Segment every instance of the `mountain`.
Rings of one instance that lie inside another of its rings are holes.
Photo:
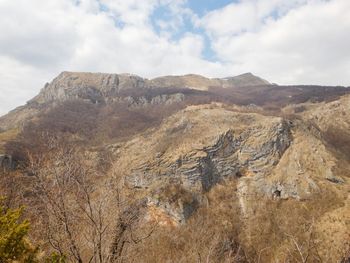
[[[233,103],[237,105],[245,105],[254,104],[260,106],[269,106],[273,107],[277,105],[279,107],[294,103],[299,103],[312,100],[315,101],[323,101],[348,93],[348,89],[344,87],[310,86],[286,86],[272,85],[268,82],[250,73],[243,74],[235,77],[230,77],[222,79],[212,79],[197,75],[190,74],[183,76],[166,76],[148,80],[132,74],[111,74],[95,73],[73,72],[63,72],[50,83],[47,83],[37,96],[28,102],[27,105],[20,107],[12,111],[7,115],[0,118],[0,129],[5,130],[16,128],[34,117],[40,112],[58,103],[70,100],[78,99],[95,103],[109,103],[115,101],[125,101],[129,104],[138,104],[146,102],[150,99],[159,100],[161,95],[167,94],[168,98],[162,97],[161,100],[172,98],[176,97],[177,100],[183,97],[185,93],[202,97],[216,97],[216,100]]]
[[[31,241],[40,243],[43,253],[59,252],[65,254],[71,262],[88,262],[90,258],[106,262],[347,262],[350,250],[350,184],[350,96],[348,88],[325,86],[288,86],[274,85],[249,73],[235,77],[210,79],[199,75],[167,76],[149,80],[130,74],[115,74],[63,72],[50,83],[46,84],[39,94],[25,105],[0,118],[0,163],[3,173],[0,179],[0,188],[7,197],[9,206],[21,204],[27,206],[26,215],[32,222]]]
[[[75,99],[89,100],[95,103],[108,102],[114,101],[121,97],[129,97],[134,95],[133,92],[154,93],[155,90],[167,88],[172,89],[180,89],[207,90],[210,88],[232,88],[234,87],[239,88],[245,86],[270,85],[267,81],[261,79],[249,73],[235,77],[223,79],[212,79],[197,75],[192,74],[183,76],[167,76],[148,80],[132,74],[111,74],[97,73],[75,72],[63,72],[50,83],[47,83],[38,95],[28,102],[26,106],[20,107],[8,114],[7,116],[0,118],[0,129],[5,129],[13,128],[19,125],[24,121],[33,117],[47,104],[63,101]]]
[[[40,103],[61,100],[65,100],[78,97],[98,101],[105,99],[110,99],[117,96],[120,91],[131,89],[142,89],[167,88],[189,88],[197,90],[207,90],[211,87],[240,87],[249,86],[270,85],[267,81],[248,73],[235,77],[220,79],[211,79],[198,75],[193,74],[181,76],[166,76],[148,80],[132,74],[117,74],[89,73],[67,72],[63,72],[50,83],[46,85],[37,97],[29,102]]]
[[[234,77],[230,77],[223,79],[225,81],[229,83],[229,85],[236,87],[255,86],[267,85],[271,84],[267,81],[256,76],[251,73],[246,73]]]

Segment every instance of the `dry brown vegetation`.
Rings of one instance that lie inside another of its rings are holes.
[[[60,103],[47,111],[43,110],[41,115],[35,121],[27,123],[23,129],[18,139],[22,144],[28,144],[28,148],[33,149],[41,136],[45,138],[47,134],[58,137],[67,135],[76,142],[83,142],[93,146],[110,141],[124,139],[144,131],[149,128],[158,126],[165,118],[189,105],[194,105],[218,102],[228,105],[248,105],[252,104],[262,106],[265,114],[274,115],[281,115],[280,109],[288,104],[310,101],[328,101],[336,99],[341,95],[345,94],[350,91],[343,87],[297,86],[279,86],[269,85],[263,86],[236,88],[211,88],[207,91],[203,91],[180,88],[129,89],[123,90],[118,95],[121,101],[109,103],[92,103],[88,100],[71,100]],[[150,104],[152,99],[161,95],[171,95],[173,94],[184,94],[184,101],[167,104]],[[135,102],[131,105],[122,100],[128,96]],[[5,136],[11,131],[0,133],[0,139]],[[11,154],[14,148],[24,148],[15,146],[7,149]],[[144,100],[149,101],[147,105],[142,104]],[[254,113],[255,108],[249,109]],[[334,136],[329,132],[329,137]],[[40,106],[44,110],[44,105]]]
[[[294,104],[303,103],[308,101],[312,102],[331,101],[336,99],[343,95],[348,94],[349,90],[344,87],[313,86],[286,86],[269,85],[265,86],[258,86],[239,88],[211,88],[209,91],[225,97],[226,101],[230,101],[232,103],[240,105],[245,105],[254,104],[260,106],[276,107],[281,108],[289,104]]]
[[[109,105],[98,105],[80,101],[69,101],[57,106],[38,117],[38,120],[27,123],[17,137],[13,140],[9,140],[4,147],[7,153],[12,155],[17,161],[24,162],[28,151],[38,153],[45,153],[50,151],[50,141],[52,139],[69,142],[77,146],[84,147],[99,145],[113,141],[126,139],[149,128],[157,126],[163,119],[184,106],[176,104],[168,106],[160,105],[151,105],[144,108],[130,107],[123,103],[116,103]]]
[[[242,225],[239,217],[238,210],[237,201],[232,193],[232,187],[234,188],[235,182],[230,182],[229,185],[218,187],[208,194],[207,200],[203,200],[204,205],[189,219],[186,224],[177,226],[161,226],[157,227],[150,237],[139,244],[130,248],[128,252],[131,259],[136,259],[129,262],[138,262],[137,259],[143,259],[139,262],[225,262],[248,262],[243,247],[239,242],[239,230]],[[180,189],[176,190],[174,184],[169,191],[174,192],[182,191],[179,185]],[[164,195],[170,195],[168,192]]]
[[[174,227],[159,226],[143,221],[145,200],[132,190],[121,188],[120,183],[123,175],[116,174],[107,179],[106,174],[115,168],[107,153],[100,152],[104,166],[103,170],[87,156],[85,150],[95,146],[124,141],[151,128],[156,128],[165,118],[189,105],[220,102],[230,109],[232,104],[247,105],[253,103],[263,107],[265,114],[280,115],[280,108],[290,103],[332,100],[347,92],[341,87],[285,86],[285,87],[266,86],[260,87],[245,87],[243,91],[213,88],[207,91],[173,88],[166,89],[128,90],[120,93],[121,98],[132,97],[136,103],[132,105],[119,101],[97,104],[80,100],[66,101],[43,113],[34,121],[26,124],[15,139],[16,131],[0,132],[0,139],[7,142],[5,150],[15,158],[21,165],[17,171],[1,174],[0,186],[2,191],[8,198],[6,205],[23,204],[27,206],[27,215],[33,222],[32,238],[40,243],[46,253],[53,251],[66,255],[73,262],[262,262],[322,262],[318,248],[319,240],[314,230],[315,220],[323,214],[342,205],[342,199],[332,192],[322,191],[307,202],[292,200],[273,200],[257,198],[254,217],[246,221],[241,215],[236,193],[236,180],[224,182],[205,193],[199,209],[185,224]],[[324,140],[337,150],[344,161],[349,161],[350,151],[350,138],[347,132],[331,127],[322,134]],[[139,98],[144,97],[149,102],[157,95],[185,94],[184,101],[167,104],[144,104]],[[161,198],[178,200],[180,196],[191,201],[191,196],[177,184],[162,189]],[[178,143],[169,135],[165,142],[159,141],[160,151],[167,145]],[[301,120],[297,113],[306,110],[300,106],[295,114],[287,117]],[[349,262],[349,255],[344,255],[344,262]],[[239,176],[246,176],[242,169]],[[282,89],[277,94],[276,89]]]
[[[73,152],[64,152],[63,156],[57,152],[49,160],[62,163],[54,168],[50,165],[30,166],[35,174],[31,181],[35,190],[33,195],[22,200],[31,205],[28,215],[34,223],[33,235],[36,240],[44,241],[41,246],[45,251],[55,251],[67,255],[72,262],[273,262],[277,260],[284,262],[322,262],[318,250],[318,244],[323,241],[316,236],[314,229],[315,219],[327,211],[333,209],[335,203],[342,204],[333,193],[322,192],[306,204],[295,200],[277,201],[258,198],[256,202],[256,216],[247,221],[241,217],[238,201],[235,194],[236,188],[236,180],[223,182],[212,189],[202,201],[201,207],[186,224],[178,226],[158,226],[152,223],[143,221],[143,200],[125,199],[117,185],[105,185],[103,193],[97,191],[96,178],[103,181],[103,176],[99,175]],[[177,191],[174,185],[171,191]],[[94,183],[90,182],[93,177]]]
[[[323,132],[323,136],[326,142],[328,143],[332,146],[348,161],[350,161],[350,133],[341,129],[338,128],[333,125],[329,127],[328,127],[326,131]]]
[[[175,227],[167,227],[161,226],[156,229],[148,239],[128,249],[128,260],[142,258],[141,262],[323,262],[318,249],[322,241],[315,230],[315,222],[322,214],[335,208],[333,204],[337,203],[341,206],[341,200],[334,200],[335,196],[331,193],[322,192],[306,203],[294,200],[271,200],[257,197],[255,207],[256,207],[255,216],[249,219],[241,218],[239,205],[235,193],[235,180],[216,185],[206,196],[208,200],[203,200],[202,206],[190,219],[186,224]],[[137,259],[130,262],[139,262]]]
[[[17,129],[11,129],[11,130],[0,132],[0,151],[4,151],[5,149],[4,145],[9,141],[14,140],[19,132],[19,130]]]
[[[130,245],[139,243],[153,232],[154,227],[136,231],[142,217],[143,210],[145,205],[143,200],[127,199],[121,190],[118,177],[107,178],[78,147],[73,148],[66,142],[53,137],[47,139],[47,150],[44,155],[40,152],[32,152],[27,149],[25,158],[26,162],[22,172],[15,171],[1,174],[0,189],[7,197],[5,204],[9,207],[20,204],[24,205],[28,208],[25,215],[32,223],[32,230],[31,237],[34,242],[40,245],[41,250],[48,256],[52,251],[59,255],[67,257],[68,262],[93,262],[97,263],[110,262],[124,262],[125,251]]]

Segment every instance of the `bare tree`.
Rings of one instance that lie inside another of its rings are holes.
[[[305,263],[310,262],[322,262],[322,260],[317,250],[317,245],[315,242],[314,223],[314,219],[312,219],[310,223],[311,224],[306,225],[305,230],[305,235],[302,240],[299,240],[294,236],[290,234],[286,233],[285,234],[291,242],[292,245],[290,250],[289,248],[288,250],[289,257],[292,258],[297,262]]]
[[[152,229],[143,236],[136,235],[134,226],[138,224],[142,218],[142,210],[145,206],[145,200],[138,201],[128,200],[122,196],[122,185],[115,176],[109,177],[99,171],[82,152],[52,140],[52,151],[45,156],[36,156],[28,153],[28,172],[36,177],[35,191],[43,208],[42,216],[47,239],[52,249],[62,255],[66,255],[71,260],[78,263],[87,262],[101,263],[108,262],[117,262],[121,258],[127,244],[136,244],[151,235]]]

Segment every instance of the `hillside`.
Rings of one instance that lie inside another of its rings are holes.
[[[9,206],[26,205],[26,215],[32,222],[31,241],[40,245],[44,255],[53,252],[65,254],[70,262],[123,262],[348,262],[350,250],[350,107],[350,90],[345,87],[317,86],[283,86],[272,84],[250,73],[222,79],[212,79],[197,75],[159,77],[151,80],[128,74],[79,73],[64,72],[43,88],[39,94],[25,105],[0,118],[0,163],[1,167],[0,188],[7,197]]]

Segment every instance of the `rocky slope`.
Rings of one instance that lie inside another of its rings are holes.
[[[242,258],[242,262],[341,262],[350,246],[350,225],[349,221],[350,191],[350,118],[349,114],[350,96],[345,87],[276,86],[250,74],[224,79],[210,79],[195,75],[163,77],[149,80],[132,75],[77,73],[64,72],[44,87],[40,94],[27,104],[0,119],[2,145],[15,140],[15,146],[39,147],[30,157],[38,155],[42,167],[51,161],[53,167],[38,168],[34,173],[31,167],[15,167],[11,163],[11,169],[26,190],[26,196],[30,196],[31,190],[27,188],[33,180],[29,175],[60,169],[61,160],[46,160],[45,156],[56,156],[55,151],[58,146],[51,137],[40,141],[42,135],[54,134],[54,139],[62,137],[68,141],[69,148],[80,149],[84,154],[84,163],[91,165],[99,171],[89,177],[96,192],[92,199],[97,202],[99,196],[106,192],[110,181],[118,179],[117,200],[122,194],[129,203],[143,203],[142,220],[138,223],[147,226],[155,223],[161,227],[141,245],[129,248],[129,255],[144,255],[144,262],[165,262],[181,258],[182,262],[193,262],[193,255],[204,253],[214,262],[224,262],[220,256],[231,257],[232,251]],[[176,247],[187,238],[200,243],[201,247],[191,244],[192,249],[183,249],[181,255],[165,246]],[[7,167],[12,154],[3,147],[4,155],[0,156],[1,168]],[[122,137],[102,137],[115,130],[127,131]],[[226,249],[228,243],[232,245],[233,239],[240,244],[238,251]],[[215,230],[207,245],[200,242],[211,230]],[[110,222],[118,221],[115,210],[111,209],[108,217]],[[135,123],[153,123],[145,128],[133,130]],[[32,121],[35,129],[33,134],[24,128]],[[210,229],[200,229],[202,221],[212,225]],[[55,125],[59,132],[54,133],[47,123]],[[32,205],[35,201],[19,197],[24,203],[28,202]],[[75,124],[88,130],[70,129]],[[88,245],[81,242],[82,250],[89,251]],[[67,102],[81,106],[72,110]],[[38,222],[37,233],[43,227]],[[125,107],[133,114],[125,114]],[[118,239],[118,235],[111,231],[111,235]],[[92,110],[86,115],[82,115],[87,109]],[[124,242],[133,243],[132,232],[130,240]],[[243,257],[240,253],[240,247],[245,252]],[[150,116],[145,113],[157,111]],[[176,232],[178,239],[172,239]],[[154,120],[159,114],[162,118]],[[79,116],[89,119],[84,121]]]
[[[244,224],[241,234],[246,238],[252,239],[256,230],[257,217],[264,215],[273,221],[276,216],[269,215],[270,211],[260,211],[269,202],[287,202],[279,204],[286,209],[291,204],[308,208],[307,216],[313,218],[313,235],[317,236],[320,257],[331,262],[336,254],[340,255],[349,244],[350,228],[348,219],[350,167],[349,162],[342,162],[334,152],[334,148],[322,138],[322,128],[310,120],[310,114],[319,118],[326,117],[323,111],[335,104],[339,106],[339,101],[325,104],[316,111],[304,113],[303,119],[286,120],[280,117],[266,116],[254,113],[241,113],[225,107],[221,104],[215,104],[189,107],[165,120],[160,127],[135,138],[116,148],[114,153],[117,157],[115,163],[120,173],[124,175],[126,186],[148,194],[148,206],[151,212],[150,219],[157,220],[163,225],[171,225],[184,224],[202,206],[207,204],[206,194],[225,182],[232,180],[236,182],[236,188],[231,190],[238,203],[237,213]],[[290,218],[299,217],[304,213],[293,207],[295,213]],[[276,247],[276,256],[287,245],[281,244]],[[342,115],[340,127],[349,121]],[[168,188],[175,185],[179,186],[181,194],[177,190]],[[326,236],[332,227],[332,238]],[[332,253],[325,244],[332,244]],[[290,221],[288,227],[298,227]],[[347,101],[350,97],[344,97],[340,103]]]
[[[270,198],[280,198],[284,199],[293,198],[300,200],[306,199],[319,190],[318,182],[324,183],[331,182],[344,185],[347,175],[337,176],[334,172],[337,160],[324,144],[317,131],[307,126],[299,120],[291,121],[278,117],[273,117],[250,113],[240,113],[228,110],[219,105],[213,104],[202,106],[192,106],[170,117],[155,131],[129,141],[115,152],[118,158],[116,163],[121,173],[125,175],[126,182],[130,187],[141,188],[147,188],[167,182],[180,184],[186,189],[194,193],[202,193],[208,191],[217,183],[227,178],[234,178],[239,181],[240,193],[243,197],[249,193],[262,194]]]

